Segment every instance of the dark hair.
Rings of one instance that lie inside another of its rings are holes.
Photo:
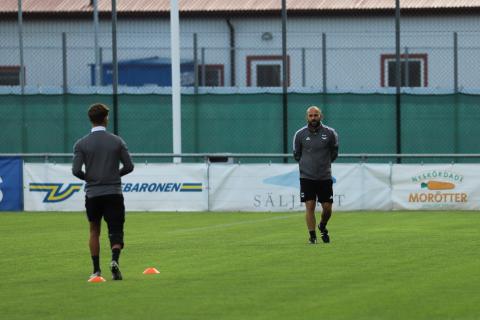
[[[89,118],[93,125],[94,124],[100,124],[104,123],[105,119],[108,115],[109,111],[109,109],[106,105],[99,103],[95,103],[97,104],[94,104],[89,107],[88,114]]]

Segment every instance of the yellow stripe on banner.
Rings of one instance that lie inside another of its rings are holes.
[[[61,200],[66,198],[70,196],[73,192],[80,190],[82,188],[79,186],[72,186],[62,194],[58,196],[54,196],[54,195],[49,196],[48,200],[53,201]]]
[[[54,191],[59,187],[55,186],[38,185],[31,185],[30,188],[30,190],[37,190],[50,191],[50,190]]]
[[[182,186],[181,190],[182,189],[184,189],[195,190],[200,189],[201,191],[202,187],[203,186]]]
[[[81,186],[71,186],[61,194],[54,196],[58,193],[59,187],[55,185],[31,185],[30,188],[31,192],[33,190],[40,191],[44,191],[48,192],[48,195],[47,200],[50,201],[55,201],[62,200],[70,196],[73,192],[81,190]]]

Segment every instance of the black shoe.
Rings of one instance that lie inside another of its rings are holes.
[[[322,233],[321,237],[323,242],[326,243],[330,243],[330,239],[328,233]]]
[[[321,238],[324,243],[328,243],[330,242],[330,238],[328,234],[328,231],[325,227],[324,229],[320,229],[320,224],[318,227],[320,231],[321,235]]]
[[[315,238],[309,238],[309,244],[317,244],[317,239]]]
[[[112,273],[112,279],[115,280],[122,280],[122,275],[120,271],[118,263],[116,261],[112,261],[110,265],[110,269]]]

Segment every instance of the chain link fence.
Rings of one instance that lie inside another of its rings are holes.
[[[287,64],[289,92],[356,93],[393,93],[395,89],[395,39],[393,33],[292,33],[288,35]],[[282,86],[282,76],[281,33],[269,32],[239,33],[234,35],[235,47],[228,46],[232,36],[227,33],[181,33],[182,87],[194,89],[208,87],[210,92],[226,92],[240,89],[261,92],[273,92]],[[111,33],[102,33],[98,35],[99,62],[95,59],[94,33],[25,33],[23,37],[26,87],[35,92],[46,92],[54,88],[63,92],[94,91],[96,86],[103,87],[103,92],[107,93],[106,87],[111,87],[112,71]],[[480,64],[478,60],[480,55],[480,32],[402,32],[401,65],[402,92],[435,94],[456,93],[480,93]],[[146,87],[168,88],[171,84],[170,67],[170,35],[166,33],[118,33],[119,89],[144,92]],[[5,33],[0,35],[0,89],[5,93],[7,85],[18,86],[20,53],[18,35]],[[96,79],[96,62],[100,78]]]
[[[282,153],[282,94],[193,94],[182,96],[182,153]],[[96,101],[111,105],[112,95],[78,95],[66,94],[62,95],[0,95],[0,126],[2,130],[0,137],[0,153],[70,153],[75,141],[89,132],[90,125],[86,113],[88,106]],[[294,133],[305,124],[305,106],[311,103],[324,105],[325,123],[336,129],[340,136],[340,153],[395,153],[396,128],[395,123],[395,96],[382,94],[325,94],[291,93],[289,97],[288,122],[288,145],[291,146]],[[402,149],[404,153],[462,153],[478,153],[477,138],[480,134],[480,120],[479,95],[456,94],[452,95],[403,95],[401,126],[402,138]],[[173,153],[171,96],[160,94],[120,94],[119,98],[118,119],[118,132],[127,142],[131,151],[135,153]],[[471,162],[477,159],[442,159],[420,159],[441,162],[450,161]],[[376,159],[382,162],[388,159]],[[350,159],[339,159],[344,162]]]
[[[181,33],[182,129],[182,148],[183,152],[282,153],[282,67],[281,32]],[[23,38],[23,52],[25,71],[25,95],[19,95],[20,51],[18,33],[0,33],[0,125],[3,131],[0,140],[0,152],[70,152],[74,141],[89,131],[86,110],[91,103],[102,102],[112,106],[112,34],[98,33],[98,50],[96,55],[93,33],[81,32],[24,33]],[[313,104],[321,105],[326,116],[325,123],[337,129],[342,153],[395,153],[396,130],[395,99],[395,34],[385,32],[290,32],[287,41],[288,117],[287,122],[289,145],[295,131],[305,123],[304,114],[306,107]],[[479,136],[480,105],[480,32],[419,32],[402,32],[401,62],[402,102],[401,131],[402,153],[479,153],[475,137]],[[170,33],[118,33],[119,89],[118,128],[133,152],[172,152],[171,76]]]

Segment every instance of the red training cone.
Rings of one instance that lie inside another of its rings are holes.
[[[87,281],[90,282],[95,283],[100,282],[104,282],[106,281],[103,277],[99,276],[98,276],[91,278]]]
[[[153,267],[149,268],[148,268],[144,270],[143,274],[157,274],[161,273],[155,268]]]

